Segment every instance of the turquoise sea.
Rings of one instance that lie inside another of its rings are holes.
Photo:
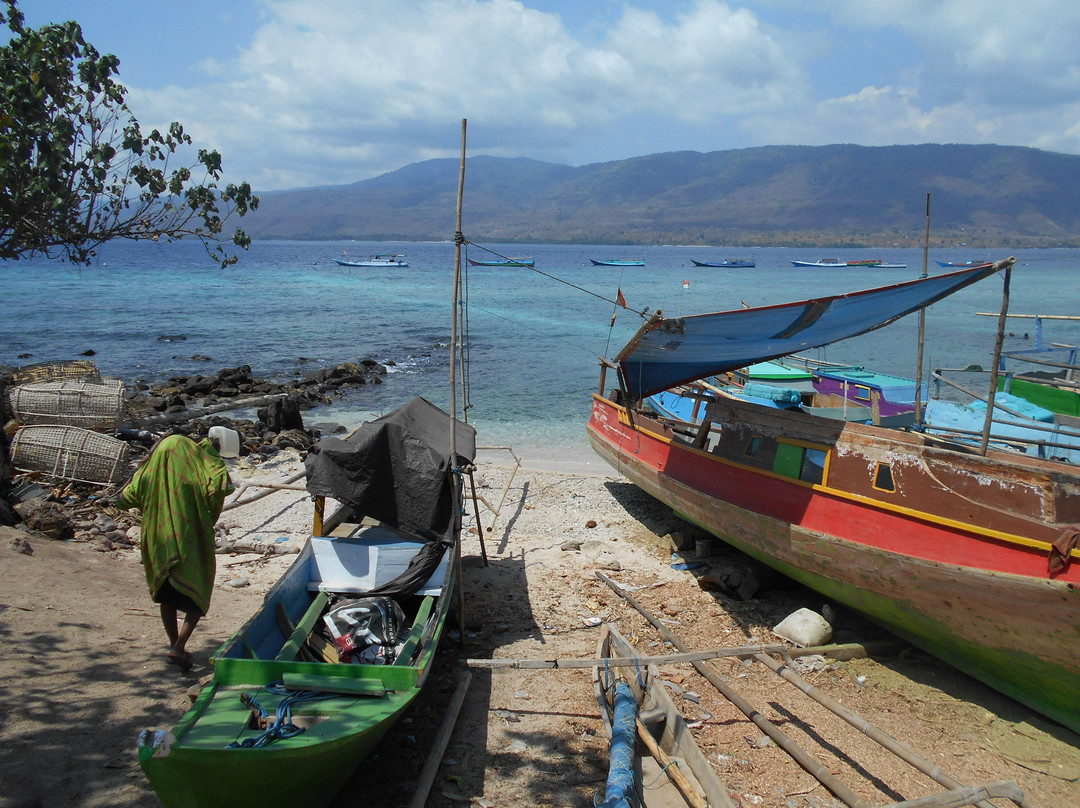
[[[349,427],[419,394],[447,408],[454,252],[453,243],[259,242],[225,271],[209,260],[198,242],[156,243],[108,244],[90,268],[41,259],[0,263],[4,304],[0,327],[0,365],[75,358],[91,349],[101,372],[130,382],[162,380],[176,374],[213,374],[222,368],[248,363],[257,377],[283,379],[342,362],[370,357],[392,366],[384,384],[357,389],[328,407],[305,413],[305,422],[337,421]],[[922,249],[851,250],[484,244],[502,256],[533,256],[536,268],[463,267],[463,300],[467,309],[469,420],[477,426],[481,445],[510,446],[525,460],[593,459],[583,430],[598,381],[600,355],[614,356],[642,322],[637,313],[620,309],[612,328],[613,301],[620,288],[630,309],[659,309],[670,316],[784,302],[913,279],[922,271]],[[1018,257],[1011,284],[1010,312],[1026,314],[1080,314],[1080,250],[930,250],[930,274],[945,272],[935,261]],[[1000,311],[1002,282],[992,277],[938,304],[927,312],[925,367],[989,366],[997,319],[976,313]],[[815,357],[911,376],[916,368],[917,315],[882,330],[811,352]],[[822,257],[856,260],[876,257],[908,268],[794,268],[790,260],[815,260]],[[409,268],[346,268],[332,262],[346,253],[353,259],[377,253],[404,253]],[[1009,320],[1006,349],[1033,348],[1036,329],[1032,320]],[[1080,343],[1080,322],[1048,321],[1043,329],[1046,342]],[[696,268],[691,262],[750,256],[758,263],[753,269]],[[644,258],[645,267],[593,267],[589,259]],[[462,249],[475,260],[494,257],[473,244]]]

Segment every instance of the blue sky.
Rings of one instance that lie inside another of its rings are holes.
[[[468,154],[522,157],[578,165],[675,150],[715,151],[766,145],[993,143],[1080,154],[1080,4],[1072,0],[865,0],[721,2],[709,0],[183,0],[182,6],[160,0],[24,0],[19,4],[30,26],[75,18],[97,50],[117,54],[130,107],[144,128],[180,121],[200,145],[221,151],[229,181],[247,179],[258,191],[355,182],[425,159],[458,156],[461,118],[468,118]]]

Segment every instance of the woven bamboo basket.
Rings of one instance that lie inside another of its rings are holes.
[[[16,432],[10,449],[12,465],[22,471],[36,471],[53,478],[99,484],[113,484],[121,481],[126,477],[128,448],[125,442],[90,430],[71,426],[32,425],[22,427]]]
[[[100,379],[100,374],[94,362],[90,360],[65,360],[61,361],[38,363],[21,367],[15,370],[12,375],[12,382],[17,385],[67,379]]]
[[[91,429],[114,429],[122,417],[124,389],[120,379],[102,379],[98,381],[75,380],[53,381],[22,385],[13,389],[8,396],[14,419],[23,424],[53,424],[75,426]]]

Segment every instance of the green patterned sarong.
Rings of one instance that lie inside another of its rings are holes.
[[[205,614],[209,607],[216,568],[214,526],[221,512],[225,498],[233,489],[224,462],[208,440],[197,443],[182,435],[173,435],[162,440],[117,498],[117,508],[139,508],[142,513],[141,556],[151,597],[156,599],[159,590],[166,580],[179,592],[191,599]]]

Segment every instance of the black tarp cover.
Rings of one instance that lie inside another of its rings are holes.
[[[419,396],[387,415],[364,424],[348,439],[325,437],[312,447],[305,461],[308,491],[313,495],[330,497],[352,507],[358,515],[370,517],[427,539],[428,543],[418,552],[402,575],[366,593],[393,596],[412,594],[426,582],[448,548],[454,545],[460,528],[461,480],[450,469],[471,463],[475,456],[475,428],[460,421],[456,422],[455,443],[456,461],[450,463],[450,415]]]

